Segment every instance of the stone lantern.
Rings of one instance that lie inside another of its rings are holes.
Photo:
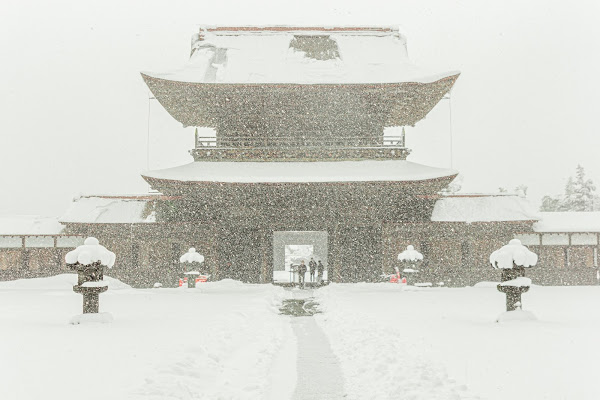
[[[531,279],[525,277],[525,268],[529,268],[537,264],[538,256],[532,252],[517,239],[512,239],[508,244],[490,254],[490,262],[493,268],[501,270],[501,282],[497,287],[498,290],[506,294],[506,307],[507,311],[515,311],[521,304],[521,295],[529,290],[531,283]]]
[[[115,254],[100,245],[97,239],[93,237],[88,237],[84,242],[84,244],[66,254],[65,259],[68,267],[78,273],[78,281],[77,285],[73,286],[73,291],[83,295],[83,314],[98,313],[99,309],[99,294],[108,290],[107,283],[103,281],[104,267],[112,268],[115,261]]]
[[[187,271],[184,273],[188,279],[188,288],[194,287],[196,278],[201,275],[200,268],[201,264],[204,260],[204,256],[196,252],[195,248],[190,248],[189,251],[180,257],[180,263],[185,265],[184,266]]]
[[[407,284],[414,284],[415,282],[416,275],[419,271],[415,268],[422,263],[423,259],[423,255],[416,250],[414,248],[412,245],[408,245],[406,249],[398,255],[398,259],[402,266],[402,276],[407,278]]]

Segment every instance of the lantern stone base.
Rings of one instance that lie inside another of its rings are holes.
[[[513,311],[517,309],[517,303],[521,305],[521,295],[529,290],[529,286],[522,286],[518,287],[514,286],[503,286],[500,283],[497,287],[498,291],[502,292],[506,294],[506,308],[508,312]]]
[[[200,275],[200,273],[198,272],[186,272],[185,275],[188,279],[187,283],[188,287],[188,288],[192,288],[196,287],[196,277],[197,279]]]
[[[406,280],[406,284],[410,286],[410,285],[414,285],[417,281],[419,273],[420,272],[416,270],[408,271],[404,270],[402,273],[402,277],[407,279]]]
[[[96,287],[84,287],[77,285],[73,287],[73,292],[79,293],[83,295],[83,314],[92,313],[99,313],[99,294],[106,291],[108,289],[106,286]]]
[[[515,322],[524,321],[537,321],[537,317],[533,313],[519,309],[512,311],[508,311],[501,314],[496,318],[496,322],[501,323]]]
[[[106,312],[102,313],[96,313],[80,314],[72,317],[69,323],[73,325],[85,324],[90,323],[109,323],[113,322],[113,317],[111,313]]]

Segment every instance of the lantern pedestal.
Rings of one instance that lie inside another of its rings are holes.
[[[529,290],[528,286],[517,287],[511,286],[501,286],[500,283],[497,287],[498,290],[506,294],[506,307],[507,311],[513,311],[517,309],[516,304],[521,304],[521,295]]]
[[[78,262],[74,264],[68,264],[68,267],[78,273],[78,284],[73,287],[73,291],[83,295],[83,313],[99,313],[99,294],[105,292],[108,288],[103,280],[104,266],[98,262],[87,265],[83,265]]]
[[[79,293],[83,295],[83,313],[99,313],[99,294],[104,292],[108,289],[106,286],[102,287],[88,287],[74,286],[73,289],[74,292]]]
[[[406,285],[414,285],[418,281],[419,271],[420,266],[422,262],[420,261],[401,261],[401,267],[400,271],[403,278],[406,278]]]
[[[200,272],[196,271],[188,271],[190,272],[185,272],[184,275],[188,278],[187,285],[188,283],[188,288],[194,288],[196,284],[196,278],[197,278],[201,275]]]
[[[505,282],[517,280],[517,278],[524,278],[525,272],[524,274],[525,269],[521,267],[515,267],[511,269],[503,269],[501,276],[501,284],[497,285],[498,292],[499,291],[506,294],[506,307],[507,311],[513,311],[517,309],[516,303],[521,304],[521,295],[529,290],[529,285],[503,285]]]

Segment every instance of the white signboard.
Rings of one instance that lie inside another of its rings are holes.
[[[568,234],[543,234],[542,237],[542,245],[569,245],[569,241]]]
[[[598,244],[597,235],[598,234],[592,233],[574,233],[571,237],[571,244],[574,245],[596,245]]]
[[[52,236],[26,236],[25,239],[25,247],[39,247],[43,248],[50,247],[54,247],[54,237]]]
[[[540,235],[536,234],[518,234],[520,235],[515,235],[515,238],[520,240],[522,244],[527,246],[534,245],[540,245]]]
[[[57,247],[64,248],[75,248],[81,245],[83,245],[85,238],[86,237],[80,236],[58,236],[57,239]]]
[[[18,236],[0,236],[0,248],[18,248],[22,247],[23,243],[22,242],[22,237]]]

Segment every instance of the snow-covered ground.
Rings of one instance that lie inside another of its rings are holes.
[[[314,292],[325,313],[314,316],[330,338],[334,351],[340,359],[345,377],[349,399],[448,399],[463,398],[504,399],[600,399],[600,387],[597,380],[600,358],[600,287],[533,287],[523,297],[524,309],[532,312],[538,317],[538,321],[516,321],[509,323],[495,323],[495,318],[505,310],[505,296],[496,290],[495,284],[482,284],[469,288],[402,288],[397,285],[383,283],[379,284],[334,284]]]
[[[305,349],[298,348],[291,317],[278,314],[281,301],[299,293],[299,289],[287,290],[269,285],[250,285],[228,280],[203,284],[201,289],[132,289],[116,280],[109,280],[109,291],[100,296],[100,310],[114,315],[113,323],[68,325],[69,318],[81,312],[81,296],[71,291],[75,275],[62,275],[50,278],[0,282],[0,399],[23,399],[91,399],[287,399],[293,396],[297,379],[297,360]],[[600,357],[600,287],[533,287],[523,297],[524,308],[536,314],[538,321],[493,322],[504,310],[504,296],[490,283],[471,288],[408,288],[388,283],[372,284],[334,284],[312,291],[323,313],[313,316],[323,333],[318,340],[327,338],[343,372],[344,392],[349,399],[600,399],[600,387],[596,379]]]
[[[76,275],[65,274],[53,278],[0,282],[0,400],[47,399],[83,399],[241,399],[284,398],[292,393],[295,383],[293,379],[291,389],[281,385],[280,373],[295,374],[295,364],[276,365],[278,352],[285,349],[293,335],[288,318],[277,314],[285,290],[269,285],[247,285],[234,281],[206,283],[201,290],[187,289],[131,289],[112,280],[108,292],[100,295],[100,311],[112,313],[115,322],[107,324],[68,325],[71,316],[81,313],[82,297],[70,289],[76,282]]]

